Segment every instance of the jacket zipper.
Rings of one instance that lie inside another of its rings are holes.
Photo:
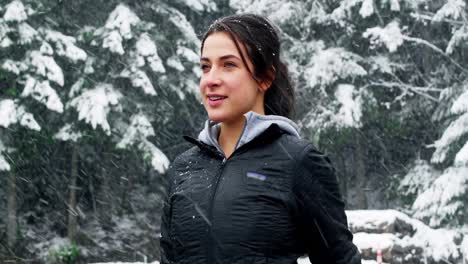
[[[213,192],[210,200],[209,209],[210,209],[209,214],[209,219],[212,220],[213,214],[214,199],[216,195],[218,187],[219,182],[228,159],[229,159],[236,153],[237,147],[239,144],[246,127],[247,123],[247,119],[244,124],[243,128],[238,140],[235,145],[234,150],[231,154],[229,158],[226,158],[226,157],[225,153],[218,149],[218,150],[223,158],[218,174],[216,176],[216,181],[215,183]]]
[[[214,199],[217,192],[217,190],[221,176],[223,172],[227,159],[224,157],[221,163],[221,165],[217,174],[215,177],[215,180],[214,189],[210,198],[210,201],[209,206],[210,204],[209,211],[209,219],[212,220],[213,215]]]
[[[209,215],[208,215],[210,222],[211,220],[211,224],[209,227],[209,238],[210,242],[208,246],[208,263],[217,263],[215,257],[215,255],[213,251],[213,247],[215,243],[216,239],[213,235],[212,230],[214,222],[213,221],[213,215],[214,201],[217,191],[220,180],[224,170],[227,160],[224,156],[219,169],[219,171],[216,176],[215,180],[214,189],[210,198],[209,209]]]
[[[213,215],[214,201],[217,191],[219,183],[225,167],[228,159],[229,159],[236,153],[237,147],[240,141],[245,130],[247,124],[247,120],[246,120],[243,127],[242,131],[237,142],[236,143],[234,150],[231,154],[229,158],[226,158],[226,156],[219,148],[218,150],[221,154],[223,158],[219,171],[216,176],[215,185],[214,184],[214,189],[211,196],[209,206],[209,220],[211,221],[210,232],[210,239],[212,244],[216,238],[215,239],[212,235],[213,221]],[[217,263],[215,257],[215,256],[212,250],[212,246],[208,245],[209,249],[209,263]]]

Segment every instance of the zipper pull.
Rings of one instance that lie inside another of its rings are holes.
[[[226,162],[226,158],[224,157],[222,161],[223,166]]]

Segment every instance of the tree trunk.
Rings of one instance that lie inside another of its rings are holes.
[[[72,149],[71,172],[70,182],[69,189],[69,198],[68,207],[69,205],[68,214],[68,238],[71,242],[75,242],[75,237],[77,230],[77,218],[78,214],[76,200],[76,183],[78,175],[78,148],[75,144]]]
[[[99,210],[99,215],[100,221],[102,225],[105,229],[111,226],[112,220],[112,216],[114,213],[114,207],[115,209],[114,203],[113,192],[116,192],[116,183],[111,186],[112,182],[109,180],[110,175],[114,175],[117,173],[111,174],[113,173],[107,173],[106,167],[105,169],[104,165],[101,169],[101,173],[102,181],[100,191],[98,192],[101,202],[100,207],[105,210]],[[108,157],[109,159],[113,157]]]
[[[132,212],[132,206],[130,200],[130,193],[133,188],[133,176],[136,172],[132,166],[127,164],[125,167],[126,175],[126,177],[122,177],[120,178],[123,189],[120,207],[120,211],[119,216],[121,216],[130,212]],[[137,158],[136,158],[137,161],[139,159]]]
[[[9,175],[10,175],[8,185],[9,185],[8,192],[7,197],[8,195],[8,201],[7,199],[8,207],[7,232],[7,240],[8,246],[13,250],[17,240],[17,221],[16,188],[16,175],[12,170]]]
[[[119,216],[121,216],[130,212],[131,212],[131,206],[129,194],[132,189],[133,185],[133,183],[131,173],[128,173],[126,179],[121,179],[124,186],[123,188],[124,188],[122,195],[121,205],[120,208],[121,208]]]
[[[357,205],[359,209],[367,209],[368,205],[366,195],[366,185],[367,181],[366,174],[366,166],[365,162],[366,157],[365,152],[365,146],[363,146],[364,143],[361,135],[359,131],[355,131],[355,155],[356,169],[357,191]]]
[[[340,166],[336,168],[341,168],[341,172],[337,176],[339,175],[339,184],[342,197],[345,203],[346,207],[348,207],[348,180],[349,174],[347,170],[346,161],[344,156],[340,154],[341,155],[337,155],[337,160],[336,164]]]

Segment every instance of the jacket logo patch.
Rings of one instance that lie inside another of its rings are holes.
[[[246,176],[252,178],[259,180],[264,181],[267,179],[267,176],[254,172],[247,172]]]

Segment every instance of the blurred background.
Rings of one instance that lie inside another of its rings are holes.
[[[122,1],[109,0],[0,0],[0,263],[80,263],[114,261],[155,261],[159,259],[159,234],[161,199],[167,185],[166,172],[171,160],[190,146],[181,135],[197,136],[207,118],[198,94],[200,38],[212,21],[224,15],[248,12],[266,15],[277,25],[282,41],[282,58],[288,64],[297,94],[297,109],[293,119],[300,126],[301,134],[330,156],[337,170],[340,187],[346,203],[350,224],[365,259],[375,259],[380,248],[386,263],[465,263],[468,259],[468,157],[468,10],[466,0],[155,0]]]

